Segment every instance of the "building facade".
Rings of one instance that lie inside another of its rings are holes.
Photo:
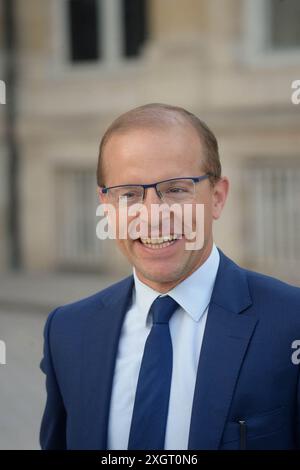
[[[18,38],[18,116],[17,129],[20,158],[19,180],[20,188],[19,214],[23,268],[27,270],[94,270],[124,274],[128,267],[111,242],[98,240],[95,235],[97,198],[95,173],[99,141],[107,125],[119,114],[138,105],[150,102],[163,102],[183,106],[205,120],[218,137],[223,171],[231,180],[231,193],[222,218],[214,225],[217,245],[242,265],[300,284],[300,106],[292,103],[292,83],[300,77],[300,5],[298,0],[281,1],[277,0],[128,0],[16,0]],[[3,265],[10,265],[4,254],[10,241],[0,228],[0,255]],[[4,185],[0,188],[0,227],[6,226],[3,217],[6,201]],[[5,146],[1,145],[0,177],[5,183]]]

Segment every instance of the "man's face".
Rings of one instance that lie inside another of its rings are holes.
[[[202,144],[196,131],[191,126],[175,125],[169,127],[153,129],[139,129],[113,134],[105,145],[102,156],[104,179],[106,187],[127,184],[148,184],[159,181],[190,176],[195,177],[204,174],[202,163],[204,159]],[[185,236],[162,248],[151,248],[142,243],[140,239],[134,240],[130,238],[117,240],[118,246],[129,261],[133,265],[140,280],[155,289],[161,292],[167,291],[187,277],[205,261],[211,251],[212,243],[212,222],[219,217],[226,197],[227,189],[227,181],[224,177],[213,188],[208,179],[195,184],[194,204],[199,203],[204,205],[204,243],[201,249],[195,250],[187,250]],[[144,204],[150,215],[151,209],[151,204],[162,204],[153,188],[148,188],[145,194]],[[101,195],[101,202],[109,202],[105,195]],[[149,227],[152,220],[149,214]],[[192,220],[194,228],[196,220]]]

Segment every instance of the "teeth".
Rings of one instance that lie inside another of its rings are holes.
[[[144,244],[153,245],[158,245],[165,244],[174,240],[178,239],[180,237],[177,235],[170,235],[172,236],[167,236],[155,238],[141,238],[141,242]]]

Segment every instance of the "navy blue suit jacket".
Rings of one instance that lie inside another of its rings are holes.
[[[247,428],[246,449],[300,449],[300,401],[299,366],[292,362],[292,342],[300,337],[300,289],[267,276],[242,269],[229,259],[220,251],[220,263],[209,309],[198,368],[189,434],[189,449],[240,449],[240,420],[245,421]],[[42,449],[106,449],[109,409],[115,362],[122,324],[131,299],[134,276],[130,276],[94,295],[74,303],[57,308],[48,317],[44,332],[44,356],[41,362],[41,368],[46,375],[47,400],[40,431],[40,441]]]

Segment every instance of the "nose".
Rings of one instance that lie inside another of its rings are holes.
[[[146,188],[145,193],[144,202],[144,206],[147,212],[147,217],[148,225],[147,229],[149,234],[154,237],[158,237],[163,235],[169,235],[170,231],[170,225],[171,221],[169,221],[170,214],[166,208],[155,207],[151,208],[151,205],[156,204],[154,205],[160,206],[162,203],[165,207],[164,201],[161,200],[154,187]]]
[[[155,188],[150,187],[152,188],[146,188],[145,190],[145,194],[143,204],[147,207],[145,208],[149,209],[151,208],[151,204],[158,204],[162,203],[162,202],[155,189]]]

